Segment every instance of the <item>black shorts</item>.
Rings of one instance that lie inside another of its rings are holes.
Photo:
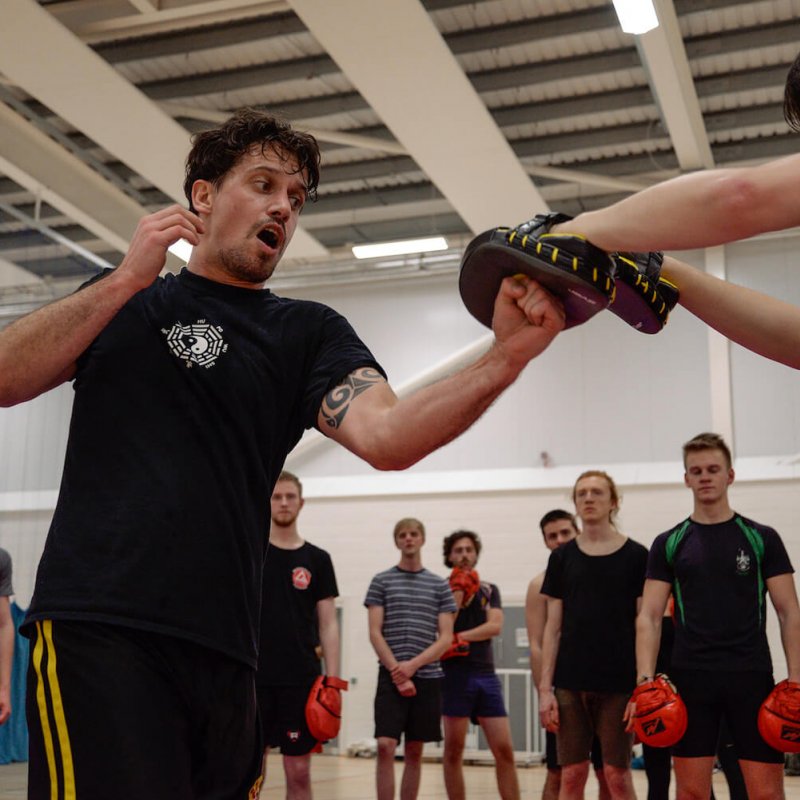
[[[406,741],[437,742],[442,740],[440,721],[442,708],[441,691],[441,679],[412,679],[418,693],[412,698],[402,697],[395,687],[389,672],[381,667],[379,672],[378,685],[374,702],[375,738],[384,737],[393,738],[399,742],[403,734]]]
[[[548,770],[560,770],[558,762],[556,734],[550,731],[545,731],[545,763]]]
[[[258,733],[253,669],[223,654],[177,638],[118,626],[85,622],[47,620],[32,624],[26,705],[29,740],[28,800],[75,797],[81,800],[211,800],[249,800],[260,783],[262,747]]]
[[[311,734],[306,723],[305,708],[315,677],[305,684],[300,686],[256,686],[256,692],[263,740],[268,747],[280,748],[282,754],[290,756],[300,756],[309,754],[319,743]]]
[[[784,763],[784,755],[766,744],[758,732],[757,719],[760,706],[775,684],[770,673],[745,671],[681,670],[674,669],[670,675],[687,708],[688,726],[683,738],[673,747],[673,754],[678,757],[711,757],[716,755],[721,720],[727,721],[737,758],[765,763]]]

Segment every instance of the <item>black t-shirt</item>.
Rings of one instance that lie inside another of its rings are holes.
[[[454,632],[458,633],[464,631],[473,629],[486,622],[489,608],[502,608],[500,592],[497,586],[486,582],[482,582],[479,591],[472,599],[469,605],[459,611],[454,624]],[[491,638],[469,643],[469,652],[467,656],[448,659],[442,662],[445,672],[455,669],[468,668],[475,672],[488,673],[494,672],[494,663]]]
[[[672,659],[672,667],[688,669],[772,671],[766,631],[766,579],[794,571],[780,536],[772,529],[735,514],[732,519],[722,523],[707,525],[688,520],[670,531],[660,534],[652,545],[648,562],[647,578],[672,583],[675,602],[675,638]]]
[[[183,637],[256,666],[262,566],[269,523],[270,493],[286,457],[305,429],[314,426],[324,393],[357,367],[380,367],[344,318],[323,304],[277,297],[268,290],[258,291],[216,283],[184,270],[177,276],[168,274],[131,298],[80,357],[74,384],[75,396],[60,494],[40,565],[27,622],[49,618],[103,621]]]
[[[312,678],[320,674],[320,663],[315,654],[315,647],[318,641],[316,609],[318,601],[339,596],[333,565],[327,552],[305,541],[301,547],[293,550],[279,548],[273,545],[268,548],[262,583],[261,646],[256,682],[260,685],[304,685]]]
[[[551,552],[541,592],[563,601],[563,619],[553,684],[559,688],[586,691],[628,692],[635,686],[635,619],[637,611],[637,600],[642,594],[647,558],[647,548],[628,538],[619,549],[609,555],[589,556],[581,551],[575,539]]]

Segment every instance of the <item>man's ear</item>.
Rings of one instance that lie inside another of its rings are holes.
[[[203,179],[197,179],[192,186],[192,204],[198,213],[209,213],[212,209],[215,193],[215,187],[211,182]]]

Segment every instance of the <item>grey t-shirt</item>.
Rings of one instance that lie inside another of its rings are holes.
[[[383,635],[393,654],[400,661],[408,660],[419,654],[436,641],[438,634],[438,618],[440,613],[455,612],[456,608],[452,592],[447,581],[424,568],[415,572],[404,571],[395,566],[378,574],[372,579],[364,603],[365,607],[380,606],[384,607]],[[415,675],[420,678],[440,678],[444,675],[438,660],[421,667]]]

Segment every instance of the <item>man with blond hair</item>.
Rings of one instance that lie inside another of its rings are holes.
[[[414,800],[419,792],[422,753],[425,741],[441,741],[441,686],[443,674],[439,659],[451,644],[453,637],[453,621],[456,605],[448,582],[422,566],[421,550],[425,542],[425,527],[417,518],[403,518],[394,527],[394,541],[402,556],[397,565],[376,575],[371,581],[364,603],[368,610],[370,640],[380,662],[378,685],[375,700],[375,735],[378,745],[377,772],[377,800],[392,800],[395,794],[394,761],[397,746],[404,737],[404,767],[400,793],[401,800]]]

